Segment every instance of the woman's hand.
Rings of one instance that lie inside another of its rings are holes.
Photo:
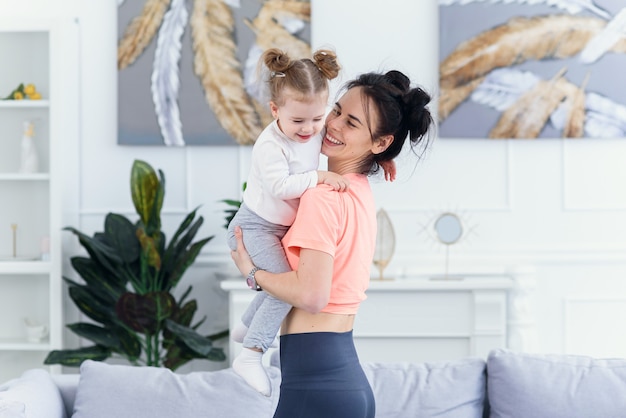
[[[237,267],[245,278],[254,267],[254,265],[245,247],[243,240],[243,233],[241,227],[237,226],[234,231],[237,244],[237,248],[235,251],[231,251],[231,257],[235,263]]]

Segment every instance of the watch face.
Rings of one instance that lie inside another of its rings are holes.
[[[247,277],[246,280],[247,284],[250,289],[255,289],[256,287],[254,281],[252,277]]]

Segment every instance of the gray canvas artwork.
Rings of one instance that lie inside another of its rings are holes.
[[[439,0],[440,35],[439,50],[440,55],[439,136],[445,138],[492,138],[496,139],[569,138],[620,138],[626,136],[626,84],[620,81],[626,65],[626,5],[623,0],[508,0]]]
[[[127,0],[118,2],[118,145],[192,146],[197,145],[248,145],[253,143],[268,118],[267,104],[260,101],[256,76],[256,65],[261,52],[268,47],[279,47],[295,55],[310,56],[310,4],[308,0],[279,2],[267,2],[255,0]]]

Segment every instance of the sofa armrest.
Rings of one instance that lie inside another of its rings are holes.
[[[23,373],[21,377],[8,381],[0,386],[0,405],[4,405],[9,407],[11,412],[18,415],[10,415],[19,417],[21,413],[28,418],[67,418],[68,416],[61,394],[48,371],[41,369],[32,369]]]

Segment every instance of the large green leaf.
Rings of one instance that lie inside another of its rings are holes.
[[[175,322],[182,325],[189,327],[194,315],[197,310],[197,303],[195,300],[191,300],[179,308],[171,318]],[[165,341],[164,347],[167,348],[169,343],[173,342],[174,336],[167,328],[164,328],[163,334]]]
[[[173,333],[178,338],[190,349],[204,358],[207,358],[213,361],[224,361],[226,357],[222,349],[214,347],[213,346],[212,340],[199,334],[195,330],[177,323],[171,320],[166,320],[165,325],[169,331]]]
[[[190,300],[181,307],[179,308],[178,312],[174,315],[175,322],[185,326],[189,326],[190,325],[194,315],[197,310],[197,304],[196,300]]]
[[[111,349],[115,351],[121,351],[121,342],[119,338],[111,329],[99,326],[89,323],[73,323],[66,326],[72,331],[79,336],[90,340],[100,346],[103,346]]]
[[[152,225],[154,221],[150,218],[156,213],[160,213],[161,208],[157,205],[162,204],[162,197],[160,202],[158,196],[161,183],[154,169],[147,162],[140,160],[134,160],[131,172],[131,192],[132,198],[136,211],[139,215],[142,223],[146,226]]]
[[[79,285],[73,285],[69,287],[69,293],[70,297],[78,308],[82,312],[95,321],[106,324],[109,323],[114,323],[116,319],[114,307],[111,305],[105,303],[98,297],[93,294],[93,289]]]
[[[196,358],[201,358],[198,354],[192,351],[181,343],[182,344],[172,344],[167,347],[167,351],[165,357],[163,361],[163,366],[168,368],[173,371],[174,371],[179,367],[183,365],[189,361]]]
[[[197,242],[192,245],[189,250],[179,254],[176,260],[176,263],[168,278],[167,289],[174,288],[178,283],[189,266],[191,266],[202,249],[214,236],[211,236]]]
[[[109,274],[90,258],[77,256],[71,258],[71,263],[74,269],[86,283],[88,287],[93,288],[96,293],[102,296],[103,299],[114,303],[125,290],[125,283],[120,283],[120,278],[115,275]]]
[[[89,254],[93,260],[99,264],[110,273],[117,274],[119,266],[122,262],[120,255],[112,248],[96,233],[93,238],[86,235],[72,227],[67,227],[63,229],[72,232],[79,237],[79,242]]]
[[[142,347],[140,339],[137,334],[132,331],[122,327],[113,327],[114,331],[120,340],[121,344],[121,352],[132,362],[133,362],[140,358],[142,351]]]
[[[174,268],[177,259],[181,251],[179,243],[183,235],[192,223],[196,215],[197,208],[189,213],[180,225],[169,243],[163,257],[163,267],[161,273],[164,276],[168,276]],[[187,243],[191,242],[193,235],[191,239],[185,237],[184,239]],[[182,250],[186,250],[187,244],[182,245]]]
[[[140,253],[140,247],[136,235],[136,229],[133,223],[125,217],[121,215],[113,213],[108,213],[105,219],[105,237],[107,242],[121,257],[125,263],[130,264],[137,261]]]
[[[158,170],[160,181],[154,197],[154,202],[152,206],[152,210],[150,215],[149,222],[146,226],[147,232],[151,235],[153,235],[161,230],[161,219],[160,215],[164,199],[165,189],[165,178],[164,173],[160,170]]]
[[[187,248],[192,242],[203,223],[203,218],[201,215],[189,228],[185,233],[179,240],[179,241],[175,243],[176,248],[175,250],[175,254],[179,254]]]
[[[135,331],[144,333],[149,335],[153,335],[160,329],[162,321],[172,316],[176,310],[176,302],[173,296],[166,292],[150,292],[144,295],[137,294],[128,292],[122,295],[118,301],[115,308],[118,317],[128,326]]]
[[[111,351],[105,347],[97,346],[92,346],[88,347],[84,347],[79,349],[59,350],[54,350],[49,353],[44,361],[45,365],[59,364],[72,367],[79,367],[83,361],[88,360],[102,361],[110,357]]]
[[[159,236],[155,237],[148,235],[144,229],[140,227],[136,231],[136,236],[140,244],[141,250],[141,255],[150,267],[154,267],[157,271],[161,269],[161,255],[159,252]]]

